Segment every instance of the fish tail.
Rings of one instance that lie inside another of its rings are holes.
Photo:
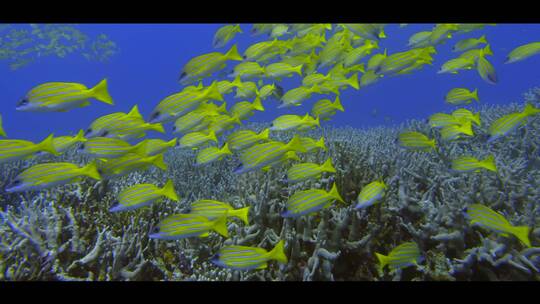
[[[530,230],[528,226],[518,226],[516,227],[512,227],[512,233],[522,242],[528,247],[531,247],[531,244],[529,238],[529,230]]]
[[[470,121],[466,121],[460,128],[463,133],[472,136],[473,134],[472,125]]]
[[[240,219],[247,225],[249,224],[248,214],[249,212],[250,207],[247,207],[238,209],[230,211],[229,210],[229,215],[234,216]]]
[[[163,154],[159,154],[155,156],[149,158],[150,162],[155,166],[163,170],[167,170],[167,166],[164,160]]]
[[[205,97],[210,100],[224,101],[222,94],[219,92],[216,81],[214,81],[210,86],[206,92],[204,97]]]
[[[382,255],[384,254],[380,254],[376,252],[375,253],[375,254],[379,262],[379,269],[382,271],[384,267],[388,264],[388,256]]]
[[[148,140],[144,140],[134,146],[131,152],[132,152],[139,155],[144,157],[148,155],[147,154],[146,152],[148,147]]]
[[[347,81],[351,87],[352,87],[357,90],[359,89],[358,74],[356,73],[350,77]]]
[[[482,166],[487,169],[494,172],[497,172],[497,170],[494,157],[493,155],[489,155],[489,156],[485,158],[482,162]]]
[[[303,64],[301,64],[294,67],[294,72],[301,76],[302,74],[302,72]]]
[[[480,112],[479,112],[475,114],[473,114],[473,121],[478,125],[480,125]]]
[[[269,258],[277,261],[283,263],[288,263],[288,259],[286,255],[285,256],[284,245],[284,241],[282,240],[281,239],[269,253]]]
[[[341,103],[339,96],[336,96],[336,98],[333,104],[333,107],[338,110],[344,112],[344,109]]]
[[[136,106],[135,104],[127,115],[128,116],[131,118],[141,118],[142,120],[142,116],[139,111],[138,105],[136,103]]]
[[[2,125],[2,120],[0,115],[0,136],[5,137],[7,137],[7,135]]]
[[[227,215],[225,214],[217,219],[214,223],[212,227],[212,229],[221,235],[225,237],[228,237],[228,232],[226,222],[227,224]]]
[[[228,145],[227,141],[220,150],[221,154],[224,155],[232,155],[232,153],[228,146]]]
[[[221,113],[227,113],[227,108],[226,110],[227,104],[226,102],[223,102],[222,105],[217,108],[217,111]]]
[[[488,44],[484,47],[483,52],[486,55],[493,55],[493,53],[491,49],[490,44]]]
[[[267,128],[265,129],[258,134],[259,139],[264,140],[268,139],[269,138],[269,134],[270,130],[271,129]]]
[[[177,139],[176,137],[166,143],[167,146],[170,147],[175,147],[177,144]]]
[[[236,87],[240,87],[242,86],[242,82],[240,77],[238,74],[238,77],[237,75],[231,84],[232,86]]]
[[[60,155],[60,153],[55,149],[53,140],[54,136],[54,134],[51,134],[41,142],[36,145],[36,149],[39,151],[44,151],[52,154],[56,156]]]
[[[383,29],[381,29],[380,34],[379,32],[378,37],[382,39],[382,38],[386,38],[386,35]]]
[[[320,127],[319,128],[321,127],[320,122],[320,118],[317,114],[317,116],[314,122],[316,126]]]
[[[292,151],[305,152],[303,153],[307,152],[306,148],[303,146],[301,141],[297,134],[295,135],[287,145],[287,150]]]
[[[343,203],[345,203],[345,202],[339,193],[336,185],[335,182],[334,182],[332,187],[329,193],[330,196]]]
[[[96,162],[94,161],[93,161],[81,168],[81,174],[87,176],[96,180],[101,180],[101,177],[97,168]]]
[[[479,39],[478,41],[481,43],[488,43],[485,35],[482,35]]]
[[[259,111],[263,111],[265,110],[261,102],[261,100],[259,96],[257,96],[253,102],[253,104],[252,104],[254,109]]]
[[[327,148],[325,144],[325,140],[324,137],[322,137],[314,144],[318,147],[324,150],[325,151],[327,151]]]
[[[314,93],[322,93],[322,91],[320,87],[316,84],[311,87],[311,92]]]
[[[533,106],[532,104],[528,103],[525,107],[523,111],[523,113],[527,116],[536,115],[534,114],[540,113],[540,109]]]
[[[240,27],[240,24],[238,24],[234,27],[238,34],[239,33],[243,33]]]
[[[325,172],[335,173],[336,171],[332,163],[332,159],[329,157],[321,166],[321,170]]]
[[[179,200],[174,188],[174,185],[171,179],[169,179],[166,183],[161,190],[163,195],[172,200],[178,202]]]
[[[472,93],[472,98],[478,102],[479,100],[478,93],[478,89],[476,88]]]
[[[109,94],[107,84],[107,79],[103,79],[103,80],[90,90],[91,96],[98,100],[110,105],[114,105],[114,103],[110,95]]]
[[[87,140],[84,136],[84,130],[81,129],[77,134],[74,139],[75,141],[80,142],[86,142]]]
[[[237,45],[236,44],[231,47],[231,49],[225,54],[225,58],[228,60],[230,60],[243,61],[243,57],[239,54],[237,47]]]
[[[150,124],[150,129],[161,133],[165,133],[165,131],[162,124],[160,123]]]
[[[216,142],[218,141],[214,130],[211,130],[208,135],[208,138],[213,141]]]

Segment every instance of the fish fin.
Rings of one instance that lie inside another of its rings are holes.
[[[487,44],[488,42],[485,35],[482,35],[478,40],[478,42],[482,43],[486,43]]]
[[[133,147],[131,151],[132,152],[144,157],[148,155],[146,153],[148,146],[148,140],[144,140],[134,146]]]
[[[302,76],[302,72],[303,64],[301,64],[294,67],[294,72],[301,76]]]
[[[88,164],[80,169],[82,174],[96,180],[101,180],[101,177],[98,171],[95,161],[93,161]]]
[[[266,269],[267,267],[267,263],[266,262],[262,264],[255,269]]]
[[[307,152],[306,148],[303,146],[301,141],[298,135],[294,135],[294,136],[291,140],[287,145],[287,149],[299,152],[303,152],[303,153]]]
[[[175,147],[177,143],[177,139],[176,137],[171,140],[167,142],[166,143],[167,146],[170,147]]]
[[[258,134],[259,139],[263,140],[267,140],[269,138],[269,134],[270,130],[271,129],[267,128],[265,129]]]
[[[128,116],[131,118],[143,118],[139,111],[138,106],[137,104],[133,106],[129,113],[127,113],[127,117]]]
[[[357,90],[359,89],[358,76],[358,74],[356,73],[350,77],[347,81],[348,84],[352,87]]]
[[[214,130],[211,130],[208,135],[208,138],[213,141],[216,142],[218,142],[216,135]]]
[[[81,108],[86,107],[91,105],[91,103],[87,100],[85,101],[78,106]],[[67,112],[67,110],[63,110],[62,112]]]
[[[234,44],[228,52],[224,55],[227,60],[231,60],[242,61],[244,60],[242,56],[239,54],[236,43]]]
[[[332,159],[329,157],[321,166],[321,171],[326,172],[335,173],[336,171],[332,163]]]
[[[254,109],[259,111],[263,111],[265,110],[261,102],[261,100],[259,96],[257,96],[253,102],[252,104]]]
[[[476,88],[472,93],[472,98],[478,102],[479,100],[478,93],[478,89]]]
[[[344,112],[344,109],[341,103],[339,96],[336,96],[336,98],[333,104],[332,104],[334,108],[343,112]]]
[[[54,135],[55,134],[51,134],[41,142],[36,145],[36,149],[39,151],[44,151],[52,154],[56,156],[60,155],[60,153],[55,149],[53,141]]]
[[[269,258],[277,261],[281,263],[288,263],[288,259],[284,251],[284,241],[280,240],[275,246],[268,254]]]
[[[160,133],[165,133],[165,131],[162,124],[160,123],[156,123],[154,124],[150,124],[150,129],[156,131]]]
[[[540,109],[533,106],[533,105],[529,103],[525,105],[523,112],[524,115],[529,116],[534,115],[538,113],[540,113]]]
[[[179,200],[174,188],[174,185],[171,179],[169,179],[166,183],[161,190],[161,193],[166,197],[174,201],[178,202]]]
[[[84,136],[84,130],[81,129],[74,138],[75,141],[80,142],[86,142],[87,140]]]
[[[531,247],[531,244],[529,238],[529,230],[530,230],[528,226],[520,226],[516,227],[512,227],[512,234],[513,234],[522,242],[528,247]]]
[[[238,74],[238,77],[237,75],[231,84],[232,86],[237,87],[241,87],[242,85],[241,77]]]
[[[150,162],[155,166],[165,171],[167,170],[167,166],[165,162],[164,161],[163,154],[159,154],[152,157],[149,157]]]
[[[325,151],[327,151],[327,148],[325,144],[325,140],[324,137],[322,137],[314,144],[318,147],[324,150]]]
[[[381,272],[383,271],[384,267],[388,264],[389,260],[388,256],[383,255],[376,252],[375,253],[375,254],[379,262],[379,268]]]
[[[335,182],[334,182],[332,187],[329,193],[328,193],[330,196],[343,203],[345,203],[345,202],[339,193],[336,185]]]
[[[200,238],[204,238],[209,237],[209,232],[205,232],[199,235]]]
[[[227,224],[227,212],[226,214],[218,218],[213,224],[212,229],[221,235],[225,237],[228,237],[228,232],[226,222]]]
[[[114,105],[114,103],[110,95],[109,94],[107,84],[107,79],[105,78],[94,87],[90,90],[90,95],[96,99],[110,105]]]
[[[247,225],[249,224],[248,214],[249,212],[250,207],[244,207],[246,208],[236,209],[229,212],[229,216],[234,216],[240,219]]]
[[[203,96],[209,100],[225,101],[224,100],[222,94],[220,93],[218,89],[217,83],[218,82],[214,81],[205,92]]]
[[[494,157],[493,155],[490,155],[484,159],[481,163],[484,168],[494,172],[497,172],[497,170]]]
[[[220,150],[220,153],[223,155],[232,155],[232,153],[228,146],[228,145],[227,141],[222,147]]]

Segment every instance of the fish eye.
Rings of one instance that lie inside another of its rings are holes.
[[[85,144],[81,144],[79,147],[79,150],[84,150],[85,148]]]
[[[85,131],[85,135],[87,135],[91,133],[92,131],[92,129],[90,128]]]
[[[173,126],[172,129],[174,131],[176,131],[176,126]]]
[[[116,207],[120,204],[118,203],[120,202],[117,201],[113,202],[114,203],[110,206],[112,207]]]
[[[153,119],[157,118],[160,114],[160,112],[156,112],[152,114],[151,119]]]
[[[182,79],[188,74],[186,72],[182,72],[181,76],[180,74],[180,79]]]
[[[109,135],[109,131],[105,131],[104,133],[103,131],[102,137],[107,137],[105,136]]]
[[[157,226],[152,229],[152,233],[159,233],[160,231],[160,230],[159,226]]]
[[[20,180],[16,180],[12,182],[11,186],[16,186],[21,184],[21,181]]]
[[[18,106],[23,106],[28,104],[29,102],[27,98],[23,98],[20,102],[19,100]]]

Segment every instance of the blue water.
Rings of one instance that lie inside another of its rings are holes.
[[[222,24],[86,24],[76,26],[92,37],[104,32],[119,46],[120,52],[104,63],[87,60],[78,54],[73,54],[65,58],[48,57],[15,71],[10,70],[6,62],[0,61],[0,112],[4,121],[4,127],[10,137],[37,141],[52,133],[58,136],[76,133],[80,129],[85,129],[97,117],[114,112],[122,111],[126,112],[137,103],[145,119],[161,99],[182,89],[177,80],[182,66],[192,58],[202,54],[215,51],[211,46],[214,33]],[[397,123],[410,119],[424,119],[435,112],[452,110],[456,108],[444,103],[444,97],[451,88],[458,87],[478,88],[481,104],[502,104],[521,100],[522,93],[531,87],[540,85],[540,55],[521,62],[505,65],[503,63],[508,52],[520,45],[540,40],[540,24],[500,24],[464,34],[456,35],[445,44],[438,46],[433,65],[409,75],[383,79],[377,83],[357,91],[351,88],[342,91],[341,100],[346,111],[337,113],[330,123],[339,126],[367,127]],[[62,113],[36,113],[15,111],[15,105],[31,88],[42,83],[56,81],[82,83],[90,87],[96,84],[103,78],[108,78],[110,93],[116,104],[112,106],[93,100],[91,106]],[[457,74],[435,74],[443,62],[458,55],[451,52],[452,46],[461,39],[486,35],[494,54],[489,60],[494,64],[500,83],[493,85],[484,82],[475,70],[461,72]],[[388,47],[389,53],[407,50],[408,37],[419,31],[430,30],[434,24],[410,24],[403,29],[396,24],[385,27],[387,38],[380,42],[381,50]],[[320,99],[320,95],[315,95],[312,100],[304,102],[303,106],[292,109],[278,109],[275,101],[265,101],[266,112],[256,112],[250,121],[270,121],[280,115],[291,112],[302,114],[310,111],[313,101]],[[236,42],[241,53],[252,43],[267,40],[266,36],[250,37],[249,32],[251,24],[242,24],[243,34],[238,34],[234,40],[225,47],[217,50],[224,52]],[[301,82],[297,76],[280,82],[285,90],[292,89]],[[149,138],[172,138],[171,125],[167,124],[165,135],[154,132],[148,133]],[[229,105],[241,100],[233,99],[232,94],[225,97]],[[225,70],[230,71],[236,62],[231,62]],[[371,114],[375,108],[378,114]]]

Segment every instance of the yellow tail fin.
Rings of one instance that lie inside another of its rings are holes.
[[[482,162],[482,166],[487,169],[494,172],[497,172],[497,170],[494,157],[493,155],[489,155],[489,156],[485,158]]]
[[[114,103],[111,97],[108,92],[107,83],[107,79],[103,79],[103,80],[90,90],[90,95],[96,99],[103,102],[107,104],[114,105]]]
[[[229,212],[229,216],[233,216],[238,218],[242,220],[244,223],[244,224],[248,225],[249,223],[248,215],[250,207],[247,207],[243,208],[237,209],[230,211]]]
[[[213,141],[216,142],[219,140],[217,138],[214,130],[211,130],[208,135],[208,138]]]
[[[337,96],[333,104],[333,107],[338,110],[344,112],[344,109],[341,103],[339,96]]]
[[[478,127],[481,123],[480,122],[480,112],[479,112],[475,114],[473,114],[472,121],[478,125]]]
[[[228,143],[225,143],[220,150],[220,153],[223,155],[232,155],[232,153],[228,146]]]
[[[470,121],[466,121],[461,125],[460,129],[463,133],[470,136],[474,135],[472,128],[472,125]]]
[[[132,152],[139,155],[143,157],[145,157],[147,156],[148,140],[146,139],[142,141],[134,146],[133,147],[131,150],[131,152]]]
[[[217,108],[217,112],[222,113],[228,113],[227,108],[226,110],[227,104],[226,102],[223,102],[222,105]]]
[[[339,193],[336,185],[335,182],[334,183],[329,193],[330,196],[343,203],[345,203],[345,201],[344,201]]]
[[[336,171],[332,163],[332,159],[329,157],[321,166],[321,171],[333,173],[337,172]]]
[[[512,233],[522,242],[528,247],[531,247],[531,244],[529,238],[529,227],[527,226],[518,226],[516,227],[512,227]]]
[[[208,88],[205,92],[204,95],[205,98],[209,100],[225,101],[224,100],[222,94],[220,93],[218,89],[217,83],[215,80]]]
[[[523,113],[527,116],[536,115],[534,114],[540,113],[540,109],[535,107],[531,104],[526,104],[524,108]]]
[[[96,180],[101,180],[101,177],[98,171],[97,166],[95,161],[93,161],[81,168],[81,174],[87,176]]]
[[[225,237],[228,237],[227,222],[227,213],[216,220],[215,221],[212,226],[212,230],[216,231],[216,232]]]
[[[235,29],[237,33],[243,33],[241,29],[239,24],[238,24],[233,28]]]
[[[60,155],[60,153],[55,149],[53,141],[54,135],[55,134],[51,134],[41,142],[37,144],[36,145],[36,151],[44,151],[52,154],[56,156]]]
[[[138,118],[143,119],[143,118],[139,111],[138,106],[139,105],[134,105],[130,111],[131,112],[127,113],[127,116],[131,118]]]
[[[267,140],[269,138],[269,134],[270,130],[271,129],[267,128],[265,129],[258,134],[258,138],[261,140]]]
[[[383,255],[376,252],[375,253],[375,254],[379,262],[379,269],[380,269],[382,273],[382,271],[387,264],[388,264],[389,260],[388,256]]]
[[[74,138],[75,141],[78,142],[86,142],[87,140],[84,136],[84,130],[81,129]]]
[[[488,43],[485,35],[483,35],[479,38],[478,42],[483,43]]]
[[[177,143],[177,138],[173,138],[173,139],[167,142],[166,141],[166,146],[171,147],[175,147]]]
[[[231,47],[231,48],[225,55],[226,60],[230,60],[243,61],[243,57],[239,54],[237,47],[237,45],[236,44]]]
[[[318,147],[324,150],[325,151],[327,151],[327,148],[325,144],[325,140],[324,137],[322,137],[314,144]]]
[[[493,53],[489,44],[487,44],[482,51],[484,55],[493,55]]]
[[[479,101],[478,93],[478,89],[476,89],[472,92],[472,96],[471,96],[474,100]]]
[[[238,77],[237,75],[231,84],[232,86],[237,87],[241,87],[242,85],[241,77],[238,74]]]
[[[163,170],[167,170],[167,166],[164,160],[163,154],[159,154],[148,158],[149,162],[153,164],[155,166]]]
[[[306,148],[303,146],[301,141],[298,135],[294,135],[294,136],[291,140],[286,146],[287,150],[301,152],[305,153],[306,152],[307,152]]]
[[[288,263],[288,259],[284,251],[284,241],[280,240],[275,246],[268,254],[269,258],[277,261],[281,263]]]
[[[314,121],[314,124],[319,127],[321,127],[320,124],[320,119],[318,115]]]
[[[154,124],[150,124],[150,129],[161,133],[165,133],[163,126],[161,123],[156,123]]]
[[[301,76],[302,75],[302,71],[303,65],[301,64],[296,66],[295,66],[293,70],[296,73]]]
[[[359,89],[358,76],[358,74],[356,73],[350,77],[347,81],[348,84],[352,87],[357,90]]]
[[[259,96],[257,96],[253,102],[252,104],[253,108],[254,109],[259,111],[263,111],[265,110],[261,102],[261,100]]]
[[[161,190],[161,193],[168,198],[174,201],[178,202],[179,200],[174,188],[174,185],[171,179],[169,179],[166,183]]]
[[[311,87],[311,92],[314,93],[322,93],[322,91],[320,87],[316,84]]]

